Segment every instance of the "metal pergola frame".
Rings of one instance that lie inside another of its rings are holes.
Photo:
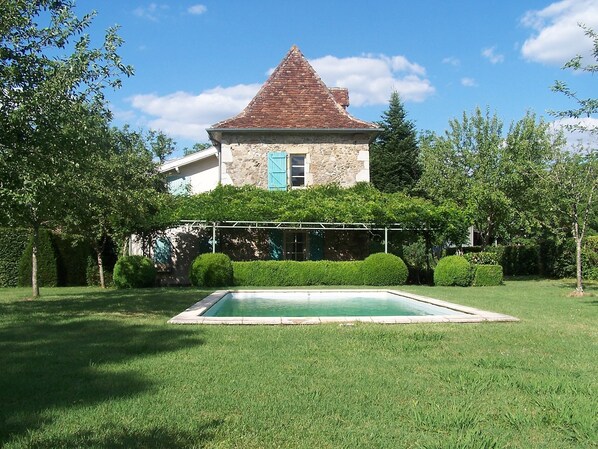
[[[384,241],[385,253],[388,253],[388,231],[423,231],[428,229],[414,228],[406,228],[397,223],[382,226],[371,223],[340,223],[318,222],[285,222],[263,221],[223,221],[215,222],[199,220],[180,220],[182,226],[189,230],[198,229],[212,229],[212,252],[216,253],[216,229],[243,229],[250,230],[254,229],[303,230],[352,231],[384,231]]]

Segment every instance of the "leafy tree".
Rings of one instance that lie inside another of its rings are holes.
[[[116,28],[110,28],[101,47],[91,49],[89,36],[81,33],[92,23],[93,14],[78,18],[74,13],[73,0],[42,0],[34,1],[17,0],[10,2],[2,2],[2,21],[0,25],[0,159],[0,194],[1,208],[9,222],[28,226],[33,230],[32,274],[33,297],[39,296],[37,277],[37,251],[40,227],[58,222],[69,205],[69,184],[64,176],[65,170],[74,170],[88,158],[87,143],[89,129],[96,129],[94,123],[108,116],[102,91],[108,87],[118,88],[121,83],[119,75],[132,75],[132,69],[124,65],[116,52],[121,43]]]
[[[382,192],[391,193],[399,191],[411,191],[421,175],[421,168],[419,158],[419,149],[417,136],[414,124],[405,117],[407,116],[399,95],[396,91],[391,94],[389,105],[389,109],[383,113],[383,120],[377,123],[382,130],[370,149],[370,175],[372,184]]]
[[[532,187],[536,177],[529,175],[538,171],[531,168],[545,167],[553,148],[563,144],[561,137],[551,135],[548,124],[529,113],[521,120],[510,126],[507,136],[503,136],[503,124],[496,114],[491,115],[487,109],[484,114],[478,107],[470,117],[465,112],[461,120],[454,119],[449,122],[449,128],[442,137],[430,132],[422,138],[422,150],[423,172],[419,185],[433,199],[443,201],[453,200],[467,211],[475,228],[481,232],[486,246],[496,238],[528,233],[539,227],[539,221],[527,206],[534,203],[536,191]]]
[[[551,181],[546,190],[550,195],[552,210],[558,213],[560,218],[564,220],[571,233],[576,245],[576,294],[583,295],[582,247],[588,226],[591,222],[596,220],[595,193],[598,187],[598,150],[595,137],[598,132],[598,127],[587,126],[582,120],[568,125],[569,129],[582,132],[590,135],[589,147],[558,152],[549,175],[546,179]],[[552,90],[563,94],[577,103],[577,107],[563,111],[553,113],[556,117],[577,119],[596,116],[598,112],[598,98],[584,98],[575,92],[564,82],[556,81]],[[598,72],[598,33],[588,27],[582,26],[586,34],[593,42],[592,54],[596,63],[584,64],[582,56],[578,55],[565,64],[564,68],[593,74]]]

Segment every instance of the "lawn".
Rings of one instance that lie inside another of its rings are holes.
[[[404,290],[520,317],[519,323],[387,325],[249,326],[173,326],[165,321],[210,292],[191,289],[161,289],[122,291],[85,288],[42,289],[42,299],[27,302],[28,289],[0,289],[0,448],[295,448],[581,448],[598,447],[597,393],[598,389],[598,285],[588,287],[593,296],[581,298],[566,297],[574,286],[564,281],[517,280],[500,287],[454,288],[407,286]]]

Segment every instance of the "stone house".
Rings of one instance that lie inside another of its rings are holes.
[[[209,190],[219,184],[240,186],[248,184],[271,190],[300,189],[321,184],[336,183],[343,187],[350,187],[359,182],[369,182],[369,144],[380,130],[374,124],[354,118],[346,111],[349,104],[349,91],[344,88],[327,87],[297,47],[293,46],[256,95],[242,112],[234,117],[216,123],[207,130],[214,147],[178,160],[165,163],[161,170],[169,175],[171,192],[186,186],[186,191],[197,193]],[[252,231],[247,227],[219,229],[218,250],[226,253],[236,260],[260,259],[331,260],[361,259],[369,254],[369,235],[363,232],[345,232],[309,229],[256,229],[255,224]],[[155,259],[161,264],[171,266],[171,279],[166,279],[166,283],[185,282],[189,259],[197,255],[191,248],[206,246],[206,237],[199,234],[182,233],[180,229],[168,231],[165,239],[158,240],[154,250]]]

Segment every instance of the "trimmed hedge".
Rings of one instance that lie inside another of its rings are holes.
[[[486,251],[496,253],[498,258],[498,262],[503,268],[505,275],[536,275],[540,274],[540,248],[536,245],[510,245],[506,246],[488,247]]]
[[[114,266],[113,279],[114,283],[117,288],[135,288],[154,287],[156,278],[156,270],[152,261],[147,257],[136,255],[120,257]]]
[[[502,284],[503,278],[503,270],[502,266],[495,264],[479,264],[474,266],[474,276],[472,286],[497,286]]]
[[[220,253],[205,253],[197,257],[192,264],[189,276],[192,285],[196,286],[215,287],[233,285],[233,268],[231,260],[227,255]]]
[[[582,263],[584,278],[590,280],[598,280],[598,235],[586,237],[582,252]]]
[[[87,244],[77,241],[69,236],[53,234],[53,238],[54,246],[56,249],[58,284],[60,286],[75,286],[86,285],[86,262],[88,257],[91,253],[91,248]]]
[[[362,285],[360,269],[362,261],[345,261],[339,262],[322,260],[324,261],[264,261],[232,262],[234,275],[234,285],[243,286],[305,286],[328,285]]]
[[[406,283],[409,274],[407,266],[400,257],[392,254],[381,253],[377,253],[369,256],[365,259],[361,265],[360,270],[364,285],[376,286],[393,285],[402,285]]]
[[[28,229],[0,228],[0,287],[17,287],[19,279],[19,266],[20,260],[28,244],[30,237],[30,232]]]
[[[439,260],[434,272],[434,284],[441,286],[470,286],[473,278],[473,272],[472,265],[462,256],[452,255],[454,256],[447,256]]]
[[[42,287],[53,287],[58,286],[58,270],[56,253],[56,249],[53,243],[51,233],[47,230],[39,230],[39,244],[37,257],[38,273],[38,285]],[[32,285],[32,264],[33,240],[31,237],[27,246],[20,259],[19,263],[18,286],[24,287]]]

